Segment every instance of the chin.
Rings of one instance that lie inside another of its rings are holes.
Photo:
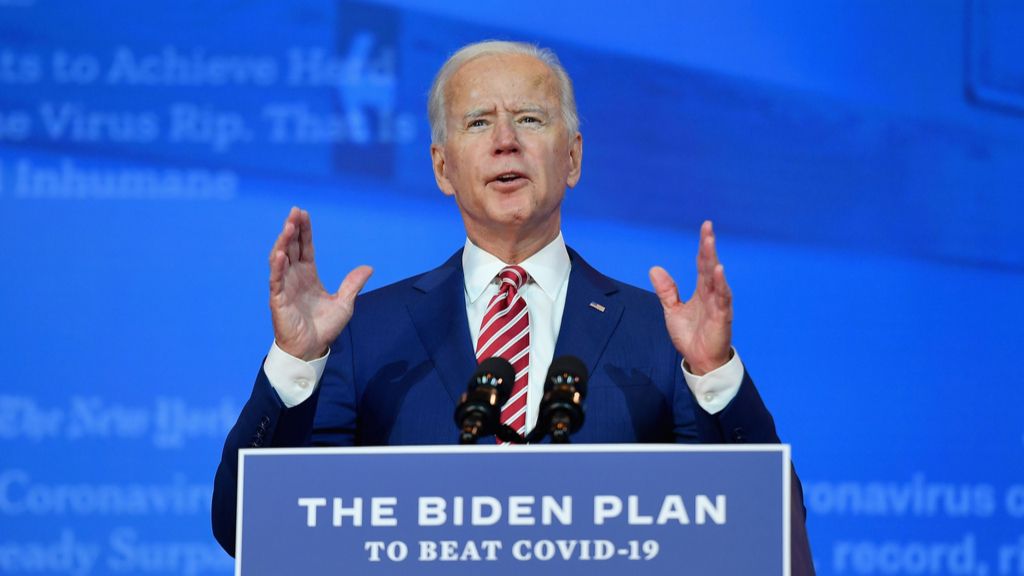
[[[529,221],[529,213],[523,210],[514,210],[512,211],[507,211],[495,218],[495,222],[505,226],[519,226]]]
[[[492,214],[494,215],[496,220],[504,222],[521,221],[529,219],[533,212],[533,207],[526,197],[509,196],[511,197],[502,198],[493,208]]]

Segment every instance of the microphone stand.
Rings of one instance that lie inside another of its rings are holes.
[[[569,416],[565,411],[559,410],[554,413],[551,420],[550,431],[553,444],[570,444],[571,420]]]
[[[478,415],[473,415],[466,419],[460,432],[459,441],[459,445],[465,445],[476,444],[483,425],[482,419]]]

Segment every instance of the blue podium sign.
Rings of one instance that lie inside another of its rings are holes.
[[[240,451],[236,574],[373,575],[411,574],[530,575],[586,573],[593,576],[631,574],[789,575],[789,507],[790,457],[788,445],[700,446],[651,445],[533,445],[524,447],[484,446],[354,448],[248,449]]]

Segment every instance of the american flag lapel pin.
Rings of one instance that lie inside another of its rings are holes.
[[[595,302],[590,302],[589,306],[602,313],[606,310],[605,306]]]

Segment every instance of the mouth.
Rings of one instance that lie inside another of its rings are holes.
[[[522,173],[515,171],[506,171],[495,176],[490,182],[501,185],[512,185],[525,181],[526,177]]]

